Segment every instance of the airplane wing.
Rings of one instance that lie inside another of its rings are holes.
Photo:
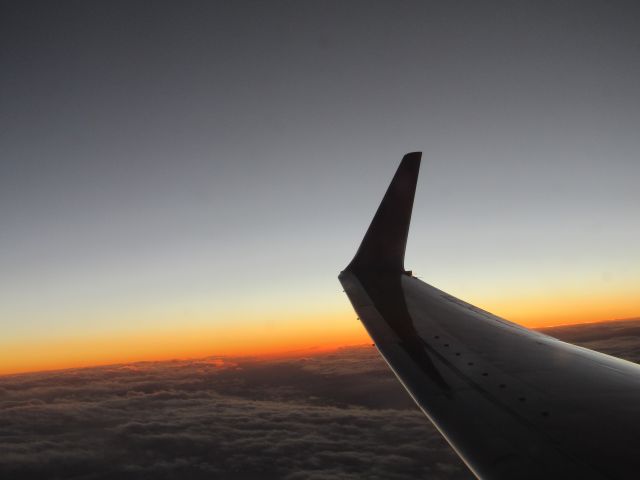
[[[543,479],[640,478],[640,365],[566,343],[507,321],[424,283],[404,269],[404,255],[422,153],[415,152],[404,157],[370,225],[354,258],[339,277],[354,309],[383,357],[414,400],[476,476],[483,479]]]

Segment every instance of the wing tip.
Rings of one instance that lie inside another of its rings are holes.
[[[421,160],[422,152],[416,151],[404,155],[368,229],[355,256],[347,268],[349,270],[371,270],[397,272],[404,272],[404,257],[415,193]]]
[[[416,162],[420,163],[422,155],[422,151],[414,151],[412,152],[406,153],[403,157],[402,161],[412,162]]]

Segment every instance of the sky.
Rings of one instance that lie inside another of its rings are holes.
[[[270,354],[369,342],[336,278],[351,259],[403,153],[421,150],[423,158],[405,264],[424,281],[505,318],[533,327],[635,317],[640,316],[639,181],[640,177],[640,10],[634,2],[319,2],[276,2],[2,1],[0,19],[0,373],[206,355]]]

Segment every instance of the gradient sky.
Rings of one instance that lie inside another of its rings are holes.
[[[368,341],[335,277],[351,258],[403,153],[414,150],[424,151],[406,265],[427,282],[511,320],[537,326],[640,316],[640,9],[635,2],[415,2],[272,1],[268,2],[4,1],[0,17],[0,372],[206,354],[263,353]]]

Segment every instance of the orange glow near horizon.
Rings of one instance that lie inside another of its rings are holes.
[[[346,309],[321,313],[252,323],[236,322],[232,325],[184,325],[132,331],[37,339],[0,344],[0,375],[144,361],[197,358],[209,356],[249,356],[256,357],[319,352],[350,345],[359,345],[372,342],[353,311]],[[638,317],[640,306],[638,300],[622,295],[605,299],[577,295],[545,299],[530,297],[478,301],[468,298],[464,299],[498,315],[531,328],[569,324],[588,323]]]
[[[633,288],[628,291],[611,292],[606,294],[586,291],[563,291],[556,294],[543,296],[530,294],[514,295],[508,298],[490,299],[466,300],[496,315],[530,328],[539,328],[564,325],[600,322],[637,318],[640,312],[640,300]]]
[[[189,326],[159,329],[151,332],[145,331],[72,337],[14,343],[9,345],[0,345],[0,375],[37,371],[84,367],[141,361],[157,361],[175,359],[198,358],[209,356],[264,356],[323,351],[347,345],[356,345],[370,342],[369,336],[353,314],[347,314],[318,318],[308,317],[249,326],[199,327]]]

